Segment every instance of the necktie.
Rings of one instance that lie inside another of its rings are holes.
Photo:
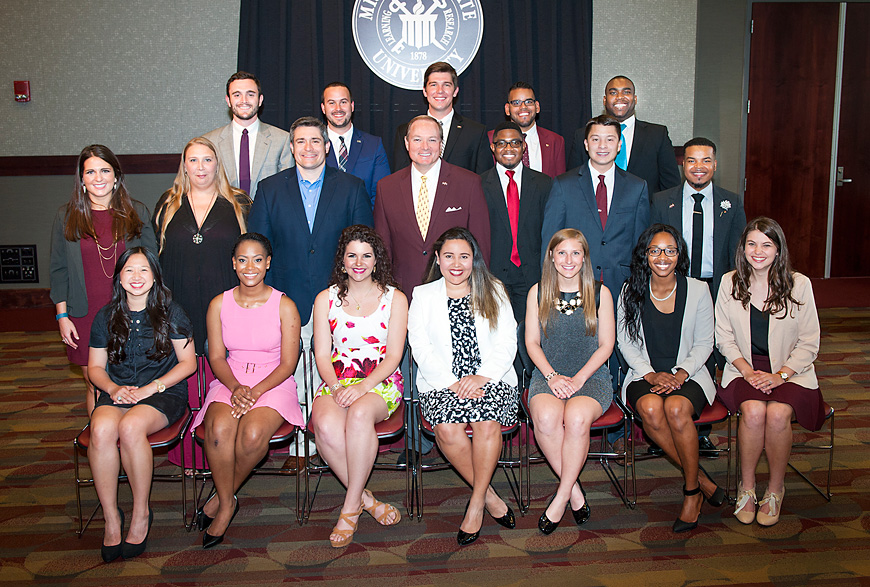
[[[443,138],[443,122],[439,120],[438,122],[442,129],[442,138],[440,150],[440,156],[443,157],[446,142]]]
[[[622,133],[620,140],[620,150],[615,160],[615,163],[620,169],[625,170],[627,169],[627,163],[628,155],[626,146],[625,142],[624,133],[626,126],[625,124],[620,124]]]
[[[526,168],[530,167],[530,160],[528,146],[526,142],[526,133],[523,133],[524,149],[522,159],[522,163]]]
[[[602,229],[606,228],[607,216],[608,215],[607,208],[607,190],[605,182],[605,175],[598,175],[599,183],[596,189],[595,195],[596,199],[596,204],[601,221]]]
[[[348,159],[348,153],[343,136],[339,136],[340,145],[339,150],[338,166],[341,171],[347,171],[346,167]]]
[[[701,278],[701,268],[703,256],[703,210],[701,205],[704,195],[698,192],[692,195],[695,202],[693,210],[692,235],[691,266],[691,276],[697,278]]]
[[[509,179],[506,196],[507,208],[512,238],[511,262],[518,267],[520,266],[520,259],[517,247],[517,240],[519,213],[519,193],[517,184],[514,178],[515,170],[507,170],[506,173]]]
[[[429,197],[427,185],[427,180],[426,176],[421,176],[421,184],[418,196],[418,201],[416,209],[416,216],[421,235],[424,241],[425,241],[427,235],[430,218],[429,201]]]
[[[239,156],[239,187],[247,193],[250,193],[250,186],[251,182],[250,171],[249,138],[247,129],[243,129],[240,143]]]

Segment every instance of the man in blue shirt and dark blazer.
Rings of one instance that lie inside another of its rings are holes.
[[[322,93],[321,102],[321,109],[327,121],[327,130],[331,148],[327,154],[326,164],[330,167],[337,168],[363,180],[373,207],[375,198],[377,182],[391,173],[385,150],[381,138],[359,130],[351,123],[354,110],[354,102],[349,87],[340,82],[333,82],[326,86]]]
[[[257,188],[258,195],[248,217],[248,231],[262,233],[270,240],[273,250],[272,262],[265,281],[289,296],[295,302],[303,325],[301,335],[305,348],[309,345],[313,332],[311,313],[314,299],[318,293],[327,287],[340,234],[346,227],[357,224],[373,225],[370,200],[362,180],[339,170],[327,167],[325,162],[329,144],[325,125],[314,117],[304,117],[295,121],[290,128],[291,145],[296,165],[261,181]],[[301,360],[296,375],[297,381],[302,381]],[[298,392],[304,396],[304,386],[298,385]],[[320,379],[314,369],[316,385]]]

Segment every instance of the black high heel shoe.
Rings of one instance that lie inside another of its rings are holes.
[[[674,533],[681,533],[693,530],[698,527],[698,518],[693,522],[686,522],[679,518],[674,523],[672,528]],[[683,490],[683,496],[692,496],[697,495],[702,492],[699,486],[691,490],[687,490],[684,485]],[[700,516],[700,510],[698,516]]]
[[[134,558],[142,554],[146,548],[148,536],[150,534],[150,530],[153,523],[153,511],[149,504],[149,514],[148,529],[145,537],[141,543],[135,544],[130,543],[125,540],[122,543],[122,555],[125,560]]]
[[[704,496],[704,497],[708,504],[714,507],[721,507],[726,500],[726,494],[724,490],[715,483],[710,475],[699,464],[699,469],[716,487],[716,489],[710,497]]]
[[[122,555],[122,548],[123,540],[116,545],[109,546],[103,545],[101,547],[101,554],[102,560],[106,563],[112,562]],[[124,513],[119,506],[118,508],[118,512],[120,516],[120,530],[122,537],[125,519]]]
[[[543,534],[548,535],[554,532],[559,525],[561,521],[554,522],[549,519],[546,514],[547,509],[552,502],[555,497],[555,493],[554,495],[541,515],[538,522],[538,528]]]
[[[578,482],[578,484],[584,497],[584,505],[577,510],[572,510],[572,514],[576,525],[579,526],[587,522],[591,516],[591,509],[589,505],[585,490]]]
[[[485,508],[485,510],[497,523],[503,527],[510,529],[514,529],[516,526],[516,522],[515,515],[513,511],[509,505],[505,502],[507,508],[507,512],[503,516],[499,518],[495,517],[489,510]],[[497,493],[496,491],[496,495],[501,499]]]
[[[224,533],[218,536],[213,536],[206,531],[203,535],[202,545],[204,549],[211,548],[223,542],[226,533],[226,529]],[[237,496],[233,496],[236,502],[233,514],[230,521],[227,526],[228,529],[239,510],[239,502]],[[213,519],[214,518],[209,518],[209,524]]]
[[[208,528],[213,520],[214,519],[204,514],[204,508],[216,494],[216,488],[213,486],[206,500],[200,508],[196,510],[194,515],[197,528],[200,532]]]
[[[470,545],[478,539],[480,534],[480,530],[475,532],[471,533],[466,532],[460,529],[457,534],[457,542],[459,546],[463,546]],[[466,514],[470,504],[470,500],[466,506],[465,511]],[[509,511],[510,515],[513,513]]]

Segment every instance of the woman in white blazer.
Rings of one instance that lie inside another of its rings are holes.
[[[820,328],[810,279],[792,270],[784,234],[777,221],[760,216],[748,223],[742,235],[736,254],[736,269],[723,276],[716,305],[716,343],[727,362],[723,371],[720,398],[733,411],[742,411],[738,432],[738,448],[740,455],[740,483],[735,516],[745,525],[755,520],[766,527],[778,522],[784,491],[784,478],[792,443],[792,418],[809,430],[819,430],[824,420],[824,406],[813,364],[819,350]],[[755,471],[763,449],[769,464],[769,484],[762,500],[757,502]]]
[[[517,415],[517,377],[513,367],[517,347],[516,324],[504,287],[487,269],[478,243],[467,228],[456,227],[447,231],[435,242],[424,283],[414,289],[408,322],[409,340],[418,368],[416,381],[424,418],[432,424],[440,451],[472,488],[472,494],[457,536],[459,545],[469,545],[478,538],[485,510],[503,527],[515,528],[515,514],[490,486],[502,445],[501,425],[514,425]],[[473,443],[465,431],[469,423],[473,431]]]
[[[699,467],[699,449],[694,421],[706,405],[715,399],[715,386],[705,364],[712,351],[714,326],[712,301],[708,287],[704,282],[686,277],[689,267],[689,259],[683,237],[670,225],[654,224],[641,235],[632,255],[631,274],[620,295],[617,314],[617,342],[629,367],[622,388],[622,398],[641,418],[645,431],[682,470],[684,481],[682,511],[673,525],[673,532],[685,532],[697,527],[703,500],[719,508],[724,502],[726,493]]]

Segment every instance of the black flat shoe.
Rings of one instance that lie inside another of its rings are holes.
[[[226,529],[224,533],[218,536],[213,536],[206,531],[203,535],[202,545],[204,549],[211,548],[223,542],[226,533]],[[239,502],[237,496],[234,496],[236,503],[233,514],[227,528],[228,529],[239,510]],[[208,521],[210,523],[213,518]]]
[[[503,527],[510,529],[514,529],[516,526],[515,514],[514,513],[510,506],[506,504],[507,508],[507,511],[502,517],[498,518],[494,516],[487,510],[487,512],[497,523]]]
[[[122,554],[122,548],[123,540],[119,544],[110,546],[102,545],[101,548],[101,555],[102,559],[106,564],[119,558]],[[123,537],[123,531],[125,519],[124,513],[119,506],[118,508],[118,512],[120,516],[120,528],[121,534]]]
[[[200,532],[208,528],[213,519],[204,513],[204,508],[216,494],[216,488],[213,486],[205,503],[194,513],[197,528]]]
[[[674,533],[681,533],[693,530],[698,527],[698,522],[697,518],[694,522],[687,522],[678,518],[674,523],[672,528]],[[684,485],[683,490],[683,496],[693,496],[699,494],[701,491],[700,486],[692,490],[686,490]]]
[[[579,526],[587,522],[591,516],[591,509],[586,498],[586,493],[581,484],[580,486],[581,492],[583,493],[584,499],[584,505],[577,510],[572,510],[572,514],[576,525]]]
[[[547,507],[541,515],[538,522],[538,528],[543,534],[548,535],[555,531],[555,530],[559,525],[561,521],[554,522],[549,519],[546,514],[546,510],[552,502],[555,497],[555,493],[554,495],[548,503]]]
[[[724,490],[715,483],[710,475],[699,465],[699,470],[712,482],[716,485],[716,489],[710,497],[704,496],[704,497],[708,504],[714,507],[721,507],[726,500],[726,494]]]
[[[149,505],[149,514],[148,529],[146,533],[146,536],[141,543],[135,544],[130,543],[124,540],[122,544],[122,555],[125,560],[134,558],[142,554],[146,548],[148,536],[150,534],[150,530],[153,523],[153,511]]]

